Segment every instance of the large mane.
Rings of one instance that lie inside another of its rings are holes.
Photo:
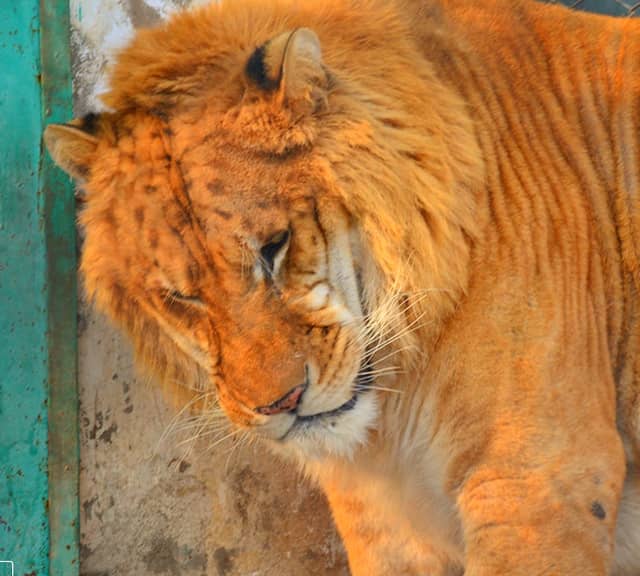
[[[303,132],[290,138],[311,145],[324,160],[327,176],[360,228],[382,278],[366,282],[368,298],[374,306],[385,292],[414,292],[427,286],[435,294],[422,302],[430,317],[440,317],[465,290],[470,245],[479,226],[475,192],[483,175],[478,146],[465,104],[435,73],[419,52],[408,14],[394,3],[375,0],[306,2],[303,7],[294,2],[254,1],[216,4],[178,15],[161,27],[140,32],[132,44],[120,54],[111,74],[111,90],[103,99],[114,110],[142,109],[164,117],[210,110],[229,115],[228,131],[250,147],[260,140],[262,145],[281,128],[282,120],[257,109],[245,114],[247,88],[243,78],[245,67],[255,48],[281,32],[303,26],[314,30],[319,37],[330,82],[327,108],[306,124],[293,120]],[[444,286],[447,293],[435,295]]]

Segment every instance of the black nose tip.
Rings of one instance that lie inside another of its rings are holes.
[[[292,412],[296,410],[300,402],[306,386],[304,383],[295,387],[279,399],[269,405],[256,408],[255,411],[263,415],[272,415],[289,412]]]

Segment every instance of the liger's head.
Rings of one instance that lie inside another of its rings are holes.
[[[334,183],[326,156],[316,152],[332,86],[331,76],[323,64],[320,43],[314,31],[299,27],[266,40],[257,47],[239,47],[232,53],[211,54],[210,66],[196,71],[192,53],[172,70],[154,70],[154,35],[139,37],[137,50],[123,53],[113,75],[114,91],[105,98],[112,111],[49,127],[44,138],[55,161],[83,184],[84,194],[80,219],[85,235],[81,267],[88,295],[131,335],[141,358],[166,379],[175,379],[205,391],[214,389],[225,414],[236,425],[282,444],[293,443],[305,452],[349,452],[364,439],[375,416],[375,399],[371,391],[360,277],[367,262],[360,252],[360,237]],[[153,89],[145,93],[145,83],[154,80]]]
[[[110,111],[48,128],[44,138],[56,163],[81,182],[84,193],[80,220],[85,237],[81,266],[87,294],[131,336],[139,359],[166,383],[191,388],[204,399],[214,396],[233,424],[308,455],[352,453],[378,421],[372,374],[394,368],[387,361],[409,370],[423,356],[414,333],[420,317],[429,318],[434,331],[465,289],[470,244],[479,222],[472,194],[483,172],[466,104],[440,81],[415,44],[413,24],[389,2],[234,0],[175,17],[160,29],[144,31],[118,56],[104,100]],[[396,354],[409,347],[412,351],[400,363]]]

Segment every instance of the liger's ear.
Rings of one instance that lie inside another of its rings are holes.
[[[323,66],[320,42],[315,32],[307,28],[299,28],[291,32],[282,33],[257,48],[247,62],[245,70],[248,81],[260,90],[271,93],[277,92],[282,98],[283,105],[299,108],[301,112],[312,112],[326,104],[327,76]]]
[[[86,119],[75,120],[67,124],[50,124],[44,131],[44,141],[53,161],[74,179],[82,181],[86,179],[93,161],[98,142],[98,138],[93,134],[95,119],[92,115],[90,122]]]

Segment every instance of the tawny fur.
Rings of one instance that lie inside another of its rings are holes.
[[[87,235],[81,264],[88,293],[131,336],[141,360],[167,384],[207,393],[214,389],[233,424],[261,433],[275,449],[296,456],[325,489],[355,575],[423,574],[480,576],[640,574],[640,328],[638,321],[640,206],[640,22],[591,16],[523,0],[306,0],[302,2],[232,0],[175,17],[157,30],[142,31],[117,60],[105,102],[112,110],[89,123],[51,129],[46,138],[55,159],[71,173],[85,180],[86,202],[80,218]],[[364,355],[371,353],[378,386],[398,391],[368,390],[353,409],[292,441],[285,441],[293,415],[264,416],[258,413],[307,378],[312,382],[300,406],[301,416],[330,411],[348,402]],[[270,281],[260,261],[260,248],[285,229],[292,236]],[[246,71],[246,65],[258,46],[264,46],[264,78]]]

